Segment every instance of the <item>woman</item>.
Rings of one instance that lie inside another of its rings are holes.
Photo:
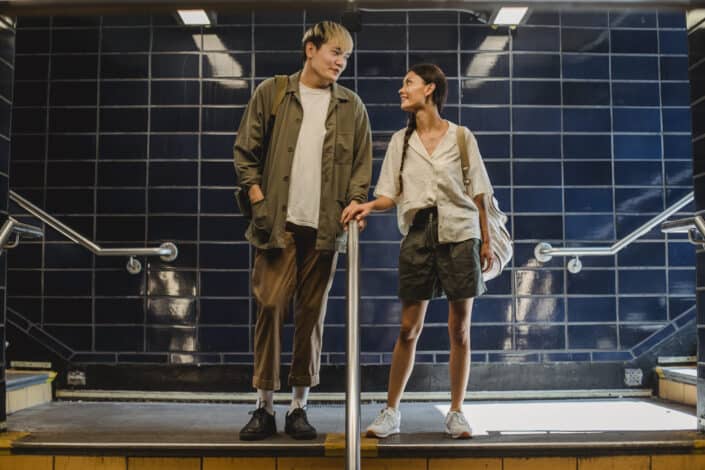
[[[399,92],[402,110],[410,114],[407,127],[395,133],[390,141],[372,201],[344,211],[341,219],[344,224],[353,219],[362,220],[372,212],[397,207],[399,229],[404,236],[399,256],[399,294],[402,304],[400,333],[394,348],[389,378],[387,406],[367,429],[367,436],[382,438],[399,432],[400,419],[399,402],[413,367],[417,341],[422,329],[429,300],[445,293],[449,304],[448,327],[450,342],[450,362],[451,406],[445,420],[445,431],[453,438],[471,438],[472,430],[462,411],[470,364],[470,341],[469,334],[472,300],[486,291],[481,271],[488,269],[493,261],[483,195],[492,193],[492,188],[479,152],[476,140],[469,131],[441,118],[441,112],[447,96],[447,81],[441,69],[434,64],[420,64],[412,67],[405,77]],[[459,132],[465,132],[463,141],[469,152],[468,185],[464,182],[457,137]]]

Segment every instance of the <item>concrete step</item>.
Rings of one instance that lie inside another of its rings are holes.
[[[695,407],[697,404],[697,370],[695,366],[674,366],[672,367],[658,367],[654,369],[659,378],[658,385],[658,396],[662,399]]]
[[[443,434],[443,421],[449,402],[401,403],[402,433],[380,440],[363,437],[360,443],[363,470],[388,470],[564,470],[701,470],[705,469],[705,442],[696,430],[697,420],[693,408],[665,403],[655,398],[629,399],[466,401],[464,409],[474,428],[473,439],[453,440]],[[318,438],[308,441],[296,441],[281,431],[287,405],[275,405],[279,433],[270,439],[254,442],[238,440],[238,431],[248,420],[252,404],[64,402],[54,402],[17,413],[7,419],[8,431],[0,445],[0,469],[56,470],[61,469],[94,470],[223,470],[227,469],[288,470],[338,470],[346,467],[343,458],[345,447],[345,410],[343,405],[315,405],[308,408],[309,417],[318,430]],[[362,405],[360,417],[363,428],[376,416],[383,404]]]
[[[47,403],[52,401],[52,387],[51,383],[54,379],[57,373],[50,371],[28,371],[8,369],[6,372],[6,409],[8,415],[27,408]]]

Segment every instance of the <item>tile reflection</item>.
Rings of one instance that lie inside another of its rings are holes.
[[[178,324],[187,325],[196,323],[195,299],[173,298],[149,298],[147,308],[147,320],[151,323]]]
[[[151,271],[148,275],[148,295],[153,296],[163,295],[166,296],[196,296],[196,288],[195,273],[191,272],[171,271]]]

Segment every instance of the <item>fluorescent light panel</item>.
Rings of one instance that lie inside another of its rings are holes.
[[[519,24],[525,15],[529,7],[502,7],[499,11],[492,24],[501,25],[515,25]]]
[[[207,14],[204,10],[176,10],[179,16],[184,25],[210,25],[211,22]]]

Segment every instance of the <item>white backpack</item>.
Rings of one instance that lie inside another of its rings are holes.
[[[500,210],[496,198],[490,194],[484,194],[485,209],[487,214],[488,228],[491,238],[490,242],[491,248],[494,254],[494,260],[492,265],[489,270],[483,273],[483,280],[488,281],[500,275],[502,271],[512,258],[513,254],[513,246],[510,234],[506,228],[506,223],[508,219],[505,213]],[[459,148],[461,157],[461,164],[463,172],[463,180],[466,187],[470,184],[469,175],[469,160],[466,142],[466,133],[464,127],[458,125],[457,140],[457,144]]]

